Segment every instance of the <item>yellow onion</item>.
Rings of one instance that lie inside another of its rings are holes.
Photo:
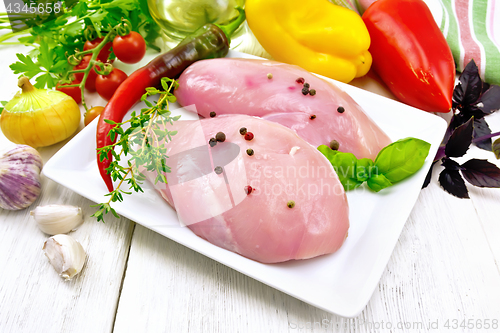
[[[21,93],[17,93],[11,101],[6,104],[0,118],[0,127],[5,136],[11,141],[18,144],[25,144],[35,148],[40,147],[48,146],[61,141],[72,135],[79,127],[81,115],[79,107],[73,99],[64,93],[55,90],[37,89],[32,85],[27,77],[20,77],[18,84],[22,91]]]

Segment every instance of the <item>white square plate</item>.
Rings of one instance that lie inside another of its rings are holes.
[[[113,205],[119,214],[255,279],[326,311],[347,317],[357,316],[365,307],[378,283],[406,221],[416,201],[427,173],[446,129],[446,123],[442,118],[349,85],[330,80],[348,93],[361,105],[369,116],[394,140],[409,137],[416,137],[431,143],[431,149],[424,165],[420,171],[408,179],[378,193],[371,192],[364,186],[347,193],[350,207],[350,224],[349,235],[343,246],[336,253],[306,260],[272,264],[259,263],[213,245],[193,234],[188,228],[180,226],[175,211],[149,186],[144,187],[146,193],[126,197],[124,202]],[[45,176],[95,202],[105,202],[107,190],[97,170],[95,136],[97,122],[94,121],[77,135],[49,160],[42,170]],[[173,110],[178,106],[174,104],[171,108],[174,114],[182,114],[182,119],[196,119],[193,115],[181,110]],[[254,57],[231,51],[229,57],[250,58]],[[134,109],[138,110],[144,105],[138,104]]]

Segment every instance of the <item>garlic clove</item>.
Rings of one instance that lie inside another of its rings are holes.
[[[70,236],[61,234],[50,237],[44,244],[43,249],[51,264],[59,275],[66,280],[69,280],[79,273],[83,267],[85,261],[86,255],[85,251],[80,243]]]
[[[50,235],[64,234],[77,229],[84,221],[81,208],[76,206],[62,205],[48,205],[44,206],[39,206],[30,213],[34,218],[37,223],[39,228],[44,232]]]

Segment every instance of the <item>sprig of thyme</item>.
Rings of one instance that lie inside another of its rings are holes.
[[[117,213],[111,205],[115,202],[123,202],[123,194],[129,195],[135,192],[143,192],[142,186],[145,176],[138,170],[141,168],[149,172],[157,172],[156,182],[167,183],[165,173],[170,172],[170,168],[166,165],[166,143],[171,141],[176,132],[167,130],[167,124],[171,125],[181,117],[179,116],[172,117],[168,104],[176,101],[173,91],[178,87],[177,81],[169,78],[162,78],[161,82],[163,90],[152,87],[146,89],[146,92],[141,99],[148,107],[141,109],[140,115],[133,111],[130,119],[120,123],[109,120],[103,120],[109,124],[114,125],[113,129],[108,134],[113,141],[118,137],[115,143],[98,149],[99,158],[102,162],[110,151],[114,159],[106,170],[114,181],[119,181],[118,186],[111,192],[105,195],[110,197],[107,202],[91,206],[99,208],[92,216],[97,218],[97,221],[104,221],[104,217],[108,212],[118,217]],[[157,102],[151,103],[147,98],[155,95],[159,95]],[[129,156],[125,166],[119,165],[123,156]],[[122,188],[127,184],[129,192]],[[130,125],[127,129],[123,127]]]

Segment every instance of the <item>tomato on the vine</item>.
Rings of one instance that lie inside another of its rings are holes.
[[[97,74],[94,69],[91,69],[85,83],[85,87],[88,91],[92,92],[96,92],[95,82],[97,75]],[[80,63],[72,68],[75,70],[85,70],[88,66],[92,55],[88,54],[90,55],[85,55]],[[83,79],[84,75],[84,73],[75,73],[74,75],[76,80],[80,81],[80,83]]]
[[[146,51],[146,44],[144,39],[138,32],[131,31],[128,35],[122,36],[119,35],[114,38],[113,43],[113,51],[119,60],[125,63],[131,64],[139,62],[144,56]]]
[[[93,120],[101,114],[104,109],[105,108],[101,106],[97,106],[90,109],[85,113],[84,118],[84,125],[87,126]]]
[[[73,69],[74,70],[84,70],[88,66],[88,62],[90,59],[90,57],[89,56],[85,56],[78,65],[74,66]],[[81,82],[83,80],[84,74],[85,73],[74,73],[75,79],[76,80]]]
[[[111,53],[112,42],[108,42],[101,50],[97,56],[97,60],[104,62],[108,61],[109,56]],[[91,41],[86,41],[83,48],[84,51],[90,50],[96,48],[103,40],[102,36],[101,38],[97,38]]]
[[[81,89],[78,87],[66,87],[64,86],[78,84],[81,82],[77,80],[75,80],[68,84],[63,84],[57,83],[56,86],[56,90],[60,91],[66,94],[74,99],[77,104],[81,103],[82,99],[81,93]]]
[[[110,100],[116,90],[121,84],[121,83],[127,79],[127,74],[122,71],[118,69],[114,68],[110,74],[105,76],[103,75],[98,75],[95,81],[96,89],[98,93],[102,98],[106,100]]]

